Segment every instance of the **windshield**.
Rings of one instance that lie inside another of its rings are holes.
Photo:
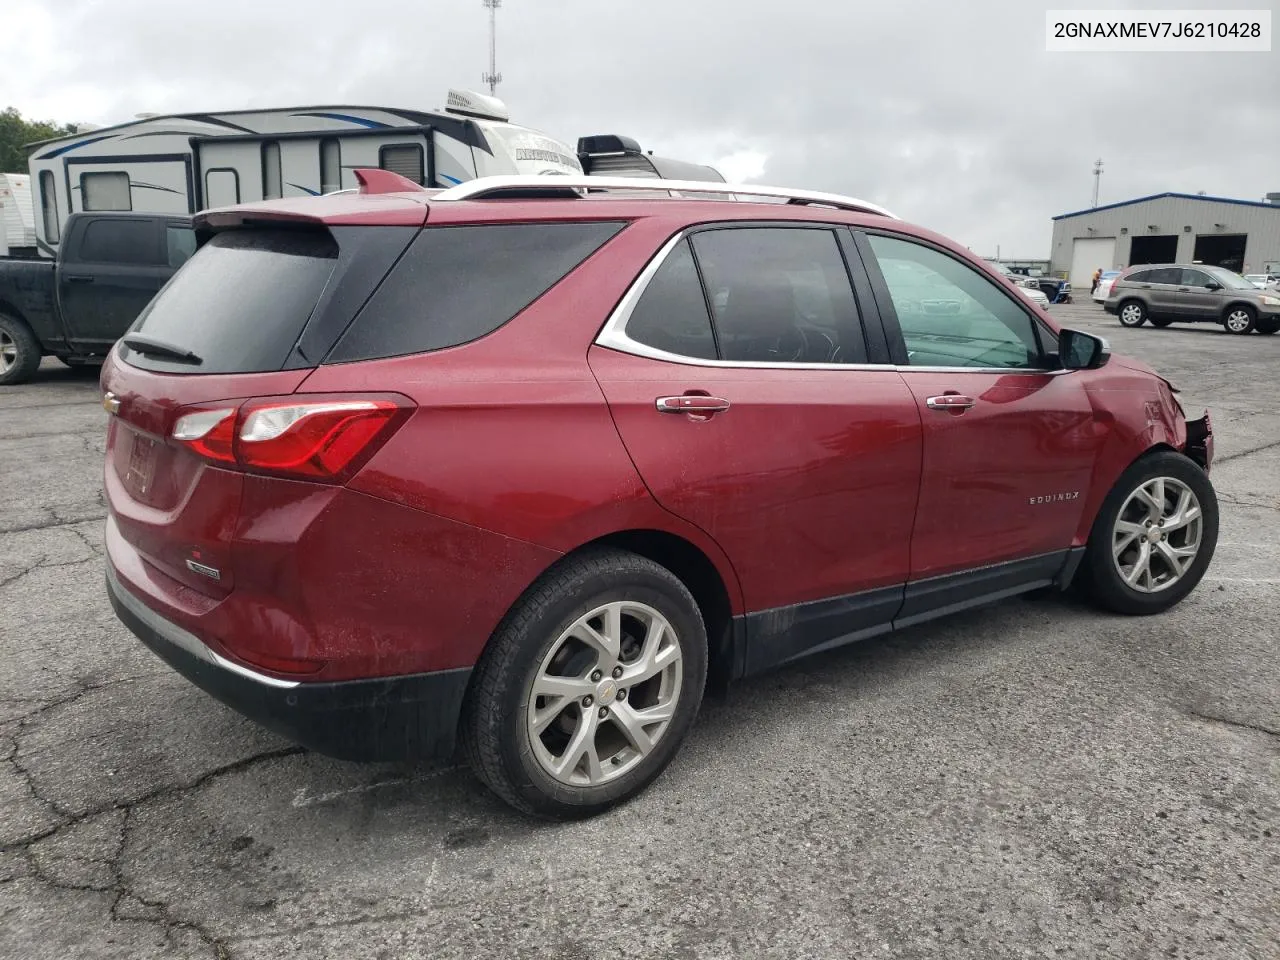
[[[1254,289],[1253,285],[1238,274],[1220,267],[1207,267],[1206,270],[1227,289]]]

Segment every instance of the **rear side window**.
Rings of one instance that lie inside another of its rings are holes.
[[[145,264],[159,265],[164,262],[159,250],[158,235],[155,222],[145,220],[116,220],[96,219],[88,223],[83,234],[77,258],[80,262],[97,263]]]
[[[1162,268],[1148,271],[1142,282],[1163,284],[1178,285],[1182,283],[1182,270],[1178,268]]]
[[[166,228],[166,240],[168,265],[175,268],[181,266],[195,253],[197,245],[194,230],[188,227],[169,225]]]
[[[327,232],[276,230],[237,230],[218,234],[196,253],[151,302],[133,326],[133,332],[195,354],[202,362],[197,365],[177,365],[130,350],[129,363],[166,372],[200,374],[280,370],[307,322],[337,263],[338,245]]]
[[[849,277],[834,232],[824,229],[764,227],[720,229],[698,232],[691,240],[712,307],[721,360],[747,362],[867,363],[867,355],[860,319]]]
[[[424,228],[325,361],[346,362],[420,353],[463,344],[487,335],[511,320],[617,233],[625,224],[618,222],[579,222],[486,225]]]
[[[647,286],[627,321],[626,333],[629,338],[649,347],[685,357],[717,360],[717,351],[703,290],[687,240],[682,240],[664,261]]]

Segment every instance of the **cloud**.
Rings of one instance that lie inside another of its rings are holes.
[[[875,201],[984,253],[1047,255],[1053,215],[1089,205],[1092,161],[1104,157],[1103,202],[1175,189],[1255,199],[1280,186],[1274,159],[1280,149],[1280,126],[1275,123],[1276,54],[1050,54],[1044,50],[1044,8],[1021,0],[990,0],[982,5],[916,0],[870,5],[814,0],[708,0],[602,4],[597,0],[507,0],[499,15],[500,92],[516,119],[570,142],[587,133],[623,132],[660,155],[716,164],[751,180],[851,194]],[[487,18],[479,0],[360,0],[221,0],[216,4],[178,4],[168,0],[6,0],[6,29],[0,35],[0,97],[32,117],[103,122],[126,120],[141,111],[179,111],[337,103],[429,108],[440,105],[449,86],[478,87],[488,65]]]

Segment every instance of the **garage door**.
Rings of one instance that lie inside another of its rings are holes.
[[[1095,270],[1100,268],[1105,271],[1117,267],[1114,259],[1116,240],[1112,238],[1083,238],[1074,240],[1069,280],[1074,289],[1090,289],[1092,276]]]

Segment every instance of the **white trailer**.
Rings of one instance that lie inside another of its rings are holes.
[[[499,99],[450,89],[444,109],[428,112],[377,107],[325,106],[142,117],[135,121],[40,143],[30,152],[29,167],[35,195],[36,242],[42,255],[54,257],[66,218],[73,212],[113,210],[189,214],[205,208],[280,197],[316,195],[357,186],[352,170],[363,167],[387,168],[427,187],[446,187],[478,177],[500,174],[582,174],[582,166],[573,148],[534,130],[509,123],[507,110]]]
[[[26,174],[10,173],[0,173],[0,256],[33,256],[36,250],[36,230],[30,186],[30,176]]]

